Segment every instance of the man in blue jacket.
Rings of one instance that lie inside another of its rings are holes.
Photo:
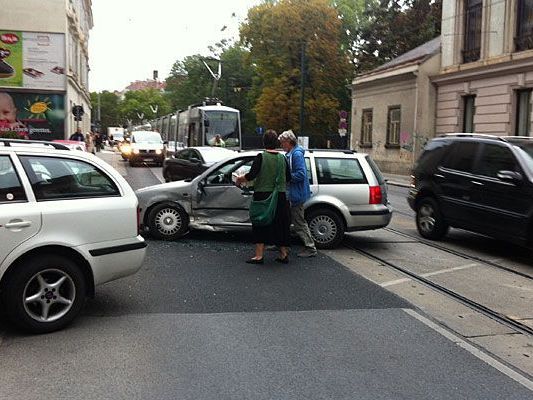
[[[290,167],[291,175],[291,179],[288,185],[288,197],[291,207],[291,221],[296,232],[303,242],[305,246],[305,250],[297,255],[300,257],[313,257],[317,255],[317,250],[304,215],[304,204],[311,196],[309,181],[304,157],[305,151],[302,147],[298,145],[297,139],[291,129],[282,133],[279,137],[281,146],[285,152]]]

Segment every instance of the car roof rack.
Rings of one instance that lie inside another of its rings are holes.
[[[358,152],[356,150],[342,149],[326,149],[315,148],[311,149],[307,149],[304,151],[312,153],[315,152],[341,152],[345,154],[354,154]]]
[[[503,136],[502,139],[509,140],[516,140],[514,139],[523,140],[533,140],[533,137],[527,136]]]
[[[13,147],[12,144],[19,145],[19,144],[28,145],[39,144],[51,146],[55,149],[60,150],[66,150],[70,151],[70,148],[60,143],[56,143],[48,141],[29,140],[23,139],[14,139],[0,138],[0,143],[3,143],[4,147]]]
[[[450,133],[446,134],[442,134],[437,137],[439,137],[443,138],[450,137],[471,137],[475,138],[488,139],[502,141],[506,141],[505,137],[486,134],[470,133]]]

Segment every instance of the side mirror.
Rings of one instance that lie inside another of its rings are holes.
[[[517,183],[521,183],[523,179],[522,175],[518,172],[506,170],[502,170],[497,173],[497,177],[501,180],[506,182]]]

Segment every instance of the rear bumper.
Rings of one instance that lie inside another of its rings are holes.
[[[393,210],[390,205],[383,205],[372,209],[364,210],[354,210],[350,211],[350,215],[346,218],[347,222],[346,231],[351,232],[349,231],[367,230],[383,228],[389,224],[392,218]]]
[[[82,246],[78,249],[85,254],[91,265],[94,279],[95,286],[101,284],[117,279],[131,275],[137,272],[143,264],[146,253],[146,249],[147,245],[142,236],[138,236],[134,239],[128,239]]]

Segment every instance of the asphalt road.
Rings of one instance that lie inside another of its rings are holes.
[[[0,399],[203,399],[473,399],[531,399],[529,390],[445,337],[413,315],[412,306],[384,289],[366,280],[324,255],[311,259],[291,259],[290,265],[278,265],[271,259],[264,266],[251,266],[243,262],[251,255],[253,246],[246,232],[224,233],[196,232],[177,242],[149,241],[148,255],[142,268],[136,275],[100,286],[95,299],[88,301],[82,315],[68,329],[48,335],[27,336],[13,330],[4,323],[0,326],[6,333],[0,343]],[[126,177],[136,188],[159,182],[148,168],[130,168],[110,156],[106,156]]]

